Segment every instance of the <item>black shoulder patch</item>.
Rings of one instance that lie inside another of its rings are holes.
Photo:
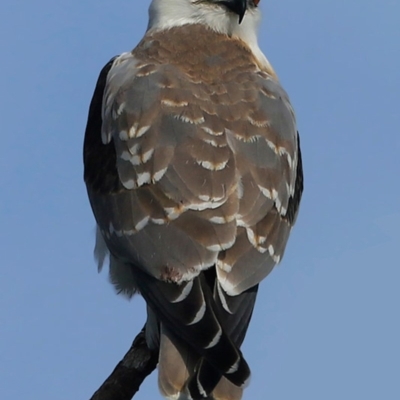
[[[92,99],[90,104],[85,134],[83,155],[84,161],[84,180],[89,190],[99,193],[110,193],[118,191],[122,189],[122,185],[120,182],[116,166],[116,154],[113,141],[106,145],[102,143],[101,137],[102,117],[102,105],[104,92],[108,74],[116,57],[113,57],[103,68],[100,73],[97,82]]]

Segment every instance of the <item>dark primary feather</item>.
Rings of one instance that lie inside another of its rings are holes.
[[[249,369],[237,345],[232,342],[216,317],[211,292],[202,274],[193,280],[193,286],[188,296],[183,301],[173,302],[179,296],[188,284],[182,284],[168,283],[157,280],[144,273],[137,271],[136,276],[142,295],[151,306],[155,309],[163,323],[173,331],[175,335],[181,338],[192,346],[194,351],[205,357],[222,373],[239,386],[243,385],[249,376]],[[196,317],[203,306],[205,306],[204,314],[195,324],[191,323]],[[237,363],[237,371],[228,372]],[[218,335],[220,336],[213,346],[209,347]]]
[[[298,144],[298,160],[296,176],[295,189],[294,195],[289,198],[288,210],[285,217],[289,222],[292,226],[295,223],[304,187],[304,180],[303,171],[302,158],[300,144],[300,137],[298,134],[297,138]]]

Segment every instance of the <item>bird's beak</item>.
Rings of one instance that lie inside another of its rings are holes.
[[[245,14],[247,7],[247,0],[225,0],[221,2],[221,3],[227,7],[230,10],[235,13],[239,16],[239,24],[241,23]]]

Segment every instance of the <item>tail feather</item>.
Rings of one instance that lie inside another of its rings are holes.
[[[192,399],[204,399],[208,398],[209,394],[213,391],[222,377],[222,373],[218,370],[204,358],[201,358],[196,366],[195,371],[188,382],[187,389]]]
[[[182,341],[177,341],[173,334],[171,334],[161,323],[159,363],[158,366],[158,383],[160,391],[166,399],[178,399],[186,394],[186,384],[189,378],[194,372],[194,366],[196,362],[196,357],[193,357],[193,352],[189,345]]]
[[[210,274],[208,274],[209,285],[214,286],[214,296],[216,314],[226,333],[239,349],[244,339],[253,311],[258,289],[258,284],[239,295],[233,297],[226,294],[217,280],[210,278]],[[233,384],[203,358],[199,363],[194,376],[192,376],[188,386],[190,393],[198,395],[198,387],[205,388],[205,392],[212,394],[214,400],[240,400],[243,393],[243,388]],[[193,394],[191,398],[196,398]]]
[[[223,392],[225,388],[231,388],[229,391],[233,397],[234,400],[240,400],[243,391],[243,387],[246,386],[249,378],[247,378],[241,386],[235,384],[224,376],[211,364],[204,358],[202,358],[195,369],[195,371],[188,382],[187,389],[192,399],[197,400],[202,400],[210,398],[217,400],[216,393],[220,396]],[[218,388],[221,382],[225,382],[219,389]],[[235,387],[239,390],[234,390]]]
[[[213,400],[241,400],[243,395],[243,388],[237,386],[233,384],[223,376],[213,391],[212,396]]]
[[[211,291],[204,284],[200,276],[191,281],[180,285],[160,281],[144,273],[139,272],[135,274],[142,295],[163,324],[180,339],[191,347],[193,352],[206,358],[211,364],[236,385],[240,386],[247,380],[250,374],[249,368],[240,351],[225,333],[214,312],[213,300]],[[187,289],[190,284],[191,288]]]
[[[191,281],[178,284],[160,281],[140,271],[135,271],[135,277],[142,296],[146,299],[152,315],[148,323],[155,318],[159,323],[152,323],[159,331],[159,389],[167,399],[182,400],[240,400],[243,392],[241,388],[246,384],[250,376],[250,369],[240,350],[240,346],[244,338],[254,305],[257,288],[251,289],[237,296],[229,296],[218,286],[218,282],[202,274]]]

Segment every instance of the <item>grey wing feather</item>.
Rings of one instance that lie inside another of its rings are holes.
[[[247,129],[241,127],[230,132],[228,141],[235,152],[238,170],[241,176],[242,191],[237,220],[239,227],[237,233],[235,244],[220,255],[217,264],[217,272],[221,285],[228,294],[237,295],[259,283],[282,258],[294,219],[287,216],[289,205],[291,214],[298,214],[293,208],[293,196],[301,196],[302,187],[296,187],[296,182],[302,180],[298,139],[294,114],[286,94],[279,84],[271,78],[259,73],[259,98],[257,111],[249,114]]]

